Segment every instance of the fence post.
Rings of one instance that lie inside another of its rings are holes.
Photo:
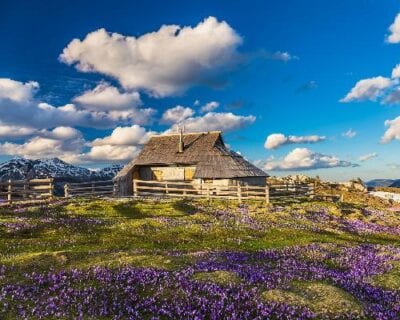
[[[65,198],[69,197],[69,185],[68,183],[64,185],[64,196]]]
[[[135,180],[133,180],[133,196],[137,196],[138,195],[137,188],[137,181]]]
[[[113,184],[113,195],[115,198],[118,194],[118,185],[116,181],[114,181]]]
[[[13,203],[12,202],[12,181],[10,178],[8,181],[8,190],[7,199],[9,204]]]
[[[168,188],[168,184],[166,181],[165,186],[165,193],[168,194],[169,192]]]
[[[28,183],[30,183],[26,180],[24,180],[23,189],[23,196],[22,194],[23,199],[27,198],[27,191],[29,186]]]
[[[93,195],[95,191],[95,185],[93,182],[91,185],[91,191]]]
[[[241,203],[242,203],[242,190],[241,185],[242,184],[238,183],[237,188],[237,194],[238,202]]]
[[[211,185],[207,184],[207,197],[210,202],[211,199],[211,193],[210,186]]]
[[[54,195],[54,180],[55,179],[51,178],[49,184],[49,191],[50,197],[51,199]]]
[[[266,184],[265,189],[265,203],[268,204],[270,203],[269,188],[268,184]]]

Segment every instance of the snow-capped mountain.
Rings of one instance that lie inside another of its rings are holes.
[[[114,165],[95,171],[85,168],[69,164],[57,158],[31,160],[33,159],[15,158],[0,164],[0,181],[9,180],[7,179],[17,180],[52,177],[57,180],[72,181],[104,180],[111,180],[122,167],[121,165]]]

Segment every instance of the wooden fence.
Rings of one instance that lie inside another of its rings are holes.
[[[49,178],[50,179],[43,179],[21,180],[9,180],[6,182],[0,182],[0,201],[10,204],[17,201],[25,201],[35,199],[35,200],[49,198],[53,197],[54,193],[54,183],[53,179]]]
[[[215,198],[222,199],[234,199],[240,202],[244,200],[251,199],[261,200],[267,203],[274,199],[293,199],[309,197],[307,198],[314,198],[314,184],[286,184],[278,185],[256,186],[243,185],[223,186],[204,184],[197,184],[186,182],[160,181],[156,181],[134,180],[133,185],[134,196],[158,196],[160,195],[174,197],[181,197],[204,198],[211,199]]]
[[[77,183],[69,183],[65,184],[64,189],[64,197],[82,197],[105,196],[112,196],[118,193],[116,191],[116,187],[111,179],[104,181],[93,181]]]

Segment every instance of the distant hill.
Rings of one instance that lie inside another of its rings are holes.
[[[122,165],[113,165],[96,171],[81,167],[69,164],[57,158],[31,160],[33,159],[15,158],[0,164],[0,181],[4,181],[10,179],[15,180],[19,180],[39,178],[47,178],[51,177],[58,181],[78,181],[101,180],[107,180],[111,179],[122,169]]]
[[[391,183],[390,187],[400,187],[400,179],[396,179],[398,180],[394,180],[392,184]]]
[[[376,179],[369,181],[366,183],[368,187],[387,187],[392,186],[392,184],[396,183],[396,181],[400,183],[400,180],[388,179]]]

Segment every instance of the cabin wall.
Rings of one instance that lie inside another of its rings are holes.
[[[118,195],[121,196],[129,196],[133,195],[132,172],[131,170],[127,175],[124,176],[117,180],[118,188]]]
[[[139,179],[146,180],[171,181],[192,181],[196,168],[195,166],[151,166],[147,167],[140,167],[138,171],[139,173]]]

